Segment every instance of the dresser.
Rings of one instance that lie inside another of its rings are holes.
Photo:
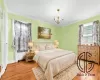
[[[92,61],[96,63],[100,64],[100,21],[98,20],[96,21],[84,24],[79,25],[79,36],[78,51],[78,55],[81,55],[81,59],[86,59],[84,60]],[[82,53],[84,54],[81,54]]]
[[[87,52],[91,54],[90,58],[89,56],[87,56],[87,60],[90,61],[92,61],[98,64],[100,64],[100,46],[96,46],[88,45],[78,45],[78,54],[79,56],[82,52],[84,55],[84,51],[86,53]],[[82,56],[81,59],[85,60],[84,56]]]

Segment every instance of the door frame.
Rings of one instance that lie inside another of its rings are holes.
[[[8,16],[7,11],[6,13],[3,9],[2,11],[2,27],[1,40],[1,53],[3,53],[2,56],[2,69],[0,74],[0,78],[4,73],[5,72],[8,62]]]

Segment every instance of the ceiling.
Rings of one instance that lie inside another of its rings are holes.
[[[22,15],[35,19],[44,21],[57,26],[64,26],[75,22],[81,20],[85,19],[100,13],[100,0],[6,0],[7,8],[8,6],[8,11],[11,12]],[[62,20],[60,24],[56,24],[54,20],[54,16],[56,15],[56,10],[59,9],[60,9],[60,14],[61,18],[65,19],[63,21]]]

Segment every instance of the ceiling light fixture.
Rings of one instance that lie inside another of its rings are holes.
[[[59,24],[61,20],[64,20],[60,18],[60,14],[59,13],[60,9],[57,9],[57,14],[54,18],[54,21],[58,24]]]

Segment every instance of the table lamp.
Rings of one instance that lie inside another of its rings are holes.
[[[31,41],[29,42],[28,43],[29,52],[33,51],[33,42]]]
[[[55,48],[58,48],[59,44],[58,40],[55,40],[54,43]]]

